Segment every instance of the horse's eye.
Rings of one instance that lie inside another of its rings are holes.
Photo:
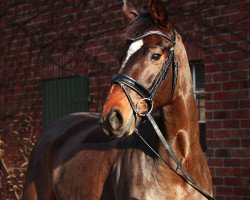
[[[155,53],[151,55],[151,60],[157,61],[160,60],[161,56],[161,54]]]

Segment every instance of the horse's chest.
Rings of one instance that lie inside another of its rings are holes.
[[[127,199],[140,200],[150,200],[155,199],[159,200],[174,199],[178,199],[178,200],[182,199],[188,200],[190,196],[188,189],[185,184],[181,184],[177,181],[178,177],[171,176],[170,173],[162,177],[158,174],[152,171],[146,171],[150,169],[136,169],[135,171],[128,174],[124,174],[124,177],[120,177],[120,179],[117,185],[116,191],[115,193],[116,199],[123,200]],[[135,168],[131,168],[132,171]]]
[[[138,156],[134,155],[130,155],[128,160],[122,160],[118,161],[115,170],[115,193],[116,199],[135,199],[146,200],[159,199],[157,200],[165,199],[166,195],[165,188],[159,183],[160,179],[155,165],[152,160],[145,155]]]
[[[125,181],[123,183],[118,183],[117,187],[115,189],[116,199],[140,199],[162,199],[158,196],[161,196],[158,188],[157,188],[151,183],[142,179],[142,177],[136,177],[132,178],[130,177],[128,178],[120,179],[120,182],[123,181]]]
[[[159,200],[172,199],[181,199],[185,200],[192,199],[202,199],[202,197],[190,186],[171,170],[164,165],[159,166],[159,162],[153,160],[144,154],[139,156],[131,155],[130,154],[129,159],[119,161],[116,166],[114,173],[115,181],[114,179],[115,193],[115,199],[121,200],[125,199],[142,200],[150,200],[155,199]],[[137,160],[137,162],[134,161]]]

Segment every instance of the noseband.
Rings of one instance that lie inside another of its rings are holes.
[[[143,35],[139,37],[128,40],[135,41],[142,39],[151,35],[158,35],[166,39],[171,42],[172,46],[171,45],[170,51],[167,58],[164,63],[161,70],[157,76],[154,85],[150,91],[141,84],[132,78],[124,74],[118,74],[114,76],[112,80],[112,84],[117,84],[121,87],[127,98],[133,110],[135,117],[137,115],[141,117],[146,117],[150,122],[156,133],[163,144],[169,155],[173,160],[177,166],[175,170],[173,169],[174,172],[179,175],[178,170],[180,170],[186,178],[186,182],[188,183],[198,191],[205,197],[210,200],[214,199],[204,191],[202,189],[194,180],[183,167],[181,161],[179,161],[168,142],[163,135],[155,121],[151,115],[153,109],[153,105],[154,99],[161,84],[167,74],[168,70],[172,63],[173,69],[173,78],[172,85],[171,98],[173,97],[175,89],[177,83],[178,73],[178,63],[175,57],[174,52],[174,48],[176,43],[176,39],[175,30],[173,30],[173,38],[170,37],[163,33],[159,31],[150,31]],[[127,90],[126,86],[130,88],[142,97],[142,99],[138,101],[136,105],[133,103],[132,99]],[[144,139],[140,134],[138,130],[134,130],[141,139],[149,148],[153,153],[161,159],[164,163],[168,165],[165,159],[158,154]],[[142,113],[139,109],[139,104],[144,101],[145,101],[148,107],[147,112]]]

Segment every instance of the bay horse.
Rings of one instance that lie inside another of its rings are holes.
[[[115,75],[100,118],[101,127],[99,123],[99,115],[92,113],[76,113],[61,118],[44,131],[33,150],[30,159],[24,187],[23,200],[50,200],[54,199],[65,200],[73,199],[94,200],[98,199],[113,200],[148,200],[179,199],[189,200],[213,199],[211,178],[206,160],[199,144],[199,134],[197,110],[193,92],[190,70],[186,52],[180,36],[175,30],[168,18],[167,12],[160,0],[153,0],[148,12],[135,8],[130,2],[123,0],[123,12],[128,22],[121,41],[122,47],[119,74]]]

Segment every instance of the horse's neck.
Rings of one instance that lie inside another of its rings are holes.
[[[190,99],[186,99],[185,97],[181,96],[179,96],[172,105],[167,107],[163,108],[163,116],[162,116],[165,123],[165,132],[167,135],[168,140],[172,141],[170,142],[175,142],[178,146],[177,141],[181,147],[186,152],[182,154],[184,154],[188,153],[190,143],[191,143],[197,140],[198,142],[198,127],[197,112],[194,98],[190,96]]]
[[[186,65],[185,69],[182,65],[182,70],[179,75],[179,85],[174,98],[171,104],[167,106],[162,108],[162,112],[161,119],[164,123],[164,131],[168,140],[169,140],[175,152],[181,157],[185,158],[191,153],[191,149],[198,149],[193,147],[199,145],[199,133],[198,116],[196,103],[194,97],[191,78],[190,71],[188,67],[188,63],[186,61],[185,65]]]

